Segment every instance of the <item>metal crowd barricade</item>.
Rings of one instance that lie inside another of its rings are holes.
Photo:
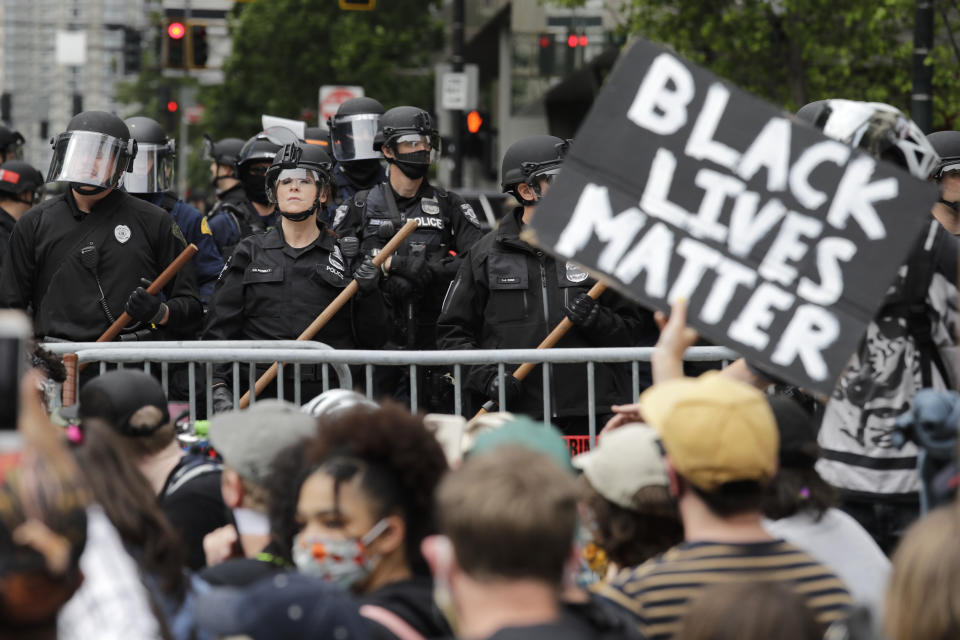
[[[301,404],[299,367],[303,365],[322,365],[322,386],[324,390],[331,388],[327,367],[333,368],[338,378],[336,387],[353,388],[349,365],[359,365],[365,367],[366,395],[373,398],[373,367],[378,366],[408,366],[410,370],[410,410],[417,411],[417,368],[423,366],[452,366],[454,382],[454,413],[463,415],[463,366],[497,364],[501,391],[500,406],[509,411],[503,392],[503,377],[514,368],[506,363],[534,362],[540,364],[583,364],[587,369],[587,403],[590,445],[594,445],[597,428],[596,419],[595,370],[597,364],[630,363],[634,401],[639,393],[639,362],[649,362],[653,352],[653,347],[613,348],[582,348],[437,351],[336,350],[314,341],[186,341],[180,342],[129,343],[50,343],[43,346],[58,354],[77,353],[79,363],[100,362],[101,372],[109,364],[142,363],[147,370],[151,363],[161,363],[161,384],[169,391],[168,364],[187,363],[188,371],[190,420],[196,419],[195,365],[205,364],[207,407],[212,405],[211,385],[213,364],[231,363],[235,406],[239,403],[239,366],[247,362],[251,371],[249,385],[252,389],[255,379],[255,364],[283,363],[294,366],[295,403]],[[722,347],[693,347],[685,355],[685,361],[708,362],[724,362],[737,358],[737,353]],[[550,367],[540,367],[543,380],[544,416],[550,416]],[[277,395],[283,397],[282,366],[278,378]]]

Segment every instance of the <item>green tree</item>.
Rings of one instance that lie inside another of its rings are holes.
[[[319,86],[326,84],[350,84],[363,86],[367,95],[378,98],[387,108],[400,104],[412,104],[428,108],[432,106],[433,82],[428,66],[432,56],[443,50],[443,30],[436,13],[437,0],[391,0],[378,3],[374,11],[341,11],[334,0],[261,0],[245,5],[231,26],[232,51],[224,66],[225,80],[222,85],[206,88],[199,99],[206,107],[203,125],[216,137],[229,136],[246,137],[259,130],[261,113],[311,121],[315,125]]]
[[[793,111],[810,101],[832,97],[887,102],[907,111],[910,103],[913,25],[916,0],[626,0],[622,10],[624,35],[644,37],[670,46],[689,59],[704,66],[742,88]],[[952,128],[960,125],[960,96],[953,90],[958,78],[960,52],[953,35],[960,23],[956,2],[937,1],[936,45],[926,60],[934,66],[934,128]],[[551,4],[574,7],[583,5],[583,0],[550,0]]]

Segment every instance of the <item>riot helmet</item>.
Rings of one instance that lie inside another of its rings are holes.
[[[241,151],[244,147],[245,141],[241,139],[232,137],[224,138],[215,142],[209,134],[204,134],[204,147],[203,154],[204,158],[219,165],[228,166],[235,168]]]
[[[502,173],[501,182],[502,191],[512,193],[523,204],[530,205],[534,202],[523,199],[516,190],[520,184],[526,184],[533,189],[538,198],[542,197],[539,179],[550,181],[559,172],[568,149],[570,141],[550,135],[536,135],[519,140],[509,147],[503,157],[501,169]]]
[[[318,145],[326,149],[330,146],[329,137],[329,131],[322,127],[307,127],[305,130],[305,142],[309,144]]]
[[[325,188],[332,183],[331,168],[332,162],[328,154],[319,146],[297,141],[283,146],[277,153],[265,176],[265,189],[270,203],[278,203],[277,190],[279,185],[295,181],[300,185],[312,184],[316,186],[316,197],[310,209],[299,213],[286,213],[278,205],[278,210],[284,217],[296,222],[301,221],[315,214],[318,208],[322,207],[321,198]]]
[[[384,109],[380,101],[367,97],[358,97],[343,102],[339,107],[335,116],[328,120],[333,153],[338,162],[348,162],[364,160],[379,159],[383,157],[379,149],[375,147],[374,142],[377,134],[380,117],[384,114]]]
[[[169,140],[158,122],[148,117],[134,117],[125,120],[131,136],[137,143],[138,150],[130,175],[124,176],[124,187],[127,192],[135,194],[145,194],[165,192],[171,188],[175,155],[175,141]]]
[[[24,138],[19,132],[0,125],[0,163],[7,159],[22,158],[22,148],[25,142]]]
[[[283,127],[270,127],[247,140],[241,148],[237,162],[237,172],[248,198],[252,201],[264,205],[269,204],[265,186],[265,179],[266,171],[276,154],[283,145],[293,143],[297,141],[296,135],[291,131]]]
[[[102,111],[85,111],[73,117],[69,122],[66,131],[52,139],[53,155],[47,177],[47,182],[69,182],[73,189],[84,195],[93,195],[120,185],[125,172],[131,172],[137,152],[137,142],[131,139],[127,125],[118,116]]]
[[[939,162],[938,154],[917,125],[896,108],[883,103],[831,99],[825,101],[815,122],[825,135],[862,150],[879,159],[894,163],[910,172],[914,176],[926,180]]]
[[[940,181],[945,174],[953,172],[960,171],[960,131],[941,131],[929,134],[927,138],[939,156],[940,160],[934,168],[930,177]]]
[[[377,134],[373,145],[375,150],[380,150],[384,147],[389,148],[394,157],[384,156],[390,164],[394,164],[408,177],[415,180],[425,176],[431,163],[435,161],[440,149],[440,139],[431,117],[426,111],[413,106],[403,106],[390,109],[380,117]]]
[[[0,197],[8,198],[21,201],[25,204],[34,204],[39,201],[40,193],[44,183],[43,175],[31,165],[21,160],[13,159],[0,164]],[[26,200],[23,194],[29,194],[30,200]]]
[[[818,121],[822,115],[826,112],[824,108],[828,100],[817,100],[801,107],[796,113],[797,118],[815,127],[822,129],[822,123]]]

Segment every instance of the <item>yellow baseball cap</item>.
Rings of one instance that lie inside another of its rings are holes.
[[[725,483],[737,481],[769,481],[777,472],[779,436],[774,416],[764,394],[753,387],[716,372],[708,372],[697,378],[677,378],[654,385],[639,396],[640,411],[646,423],[656,429],[674,469],[683,477],[701,490],[712,492]]]

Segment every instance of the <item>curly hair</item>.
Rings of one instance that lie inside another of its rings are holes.
[[[342,458],[362,461],[366,467],[359,487],[376,507],[375,519],[396,513],[403,518],[406,526],[405,547],[407,561],[414,575],[429,576],[429,570],[420,551],[421,540],[435,532],[434,493],[447,468],[447,462],[439,443],[425,427],[421,416],[411,415],[402,405],[387,402],[377,412],[366,409],[350,411],[323,421],[317,437],[306,446],[304,462],[307,472]]]

